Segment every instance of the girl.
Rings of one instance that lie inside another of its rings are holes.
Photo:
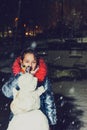
[[[13,88],[19,89],[18,86],[18,79],[22,74],[26,73],[28,68],[29,68],[29,73],[33,74],[38,79],[38,83],[37,88],[42,85],[43,85],[46,91],[42,94],[40,98],[41,104],[40,108],[45,115],[47,116],[49,123],[49,125],[55,125],[57,122],[56,112],[56,108],[54,100],[54,96],[52,91],[51,89],[51,85],[49,80],[47,76],[47,68],[45,63],[43,59],[39,58],[37,54],[34,50],[30,49],[23,51],[20,57],[17,58],[14,62],[12,68],[12,73],[13,73],[9,80],[2,86],[2,91],[5,96],[9,98],[13,98]]]

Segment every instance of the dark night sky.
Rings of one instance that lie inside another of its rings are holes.
[[[87,5],[86,7],[87,0],[4,0],[0,0],[0,25],[12,23],[14,21],[15,17],[17,17],[19,13],[19,17],[22,22],[23,20],[23,23],[28,23],[28,25],[30,21],[34,21],[34,23],[42,23],[42,24],[47,22],[47,18],[49,17],[49,10],[48,8],[50,3],[52,4],[51,2],[55,1],[59,2],[57,1],[61,2],[63,1],[65,3],[69,3],[69,7],[68,5],[69,8],[71,4],[71,7],[74,6],[76,7],[76,9],[81,7],[79,6],[83,7],[80,9],[83,10],[84,14],[87,14]],[[21,4],[19,4],[20,2],[21,1]],[[63,12],[66,13],[66,12],[67,11]],[[20,5],[20,9],[19,7]]]
[[[47,3],[47,0],[0,0],[0,20],[1,18],[0,23],[8,22],[6,23],[8,23],[12,21],[18,14],[20,11],[20,18],[26,22],[26,21],[31,19],[37,22],[42,19],[42,21],[45,17],[47,13],[46,14],[47,5],[46,7]],[[21,1],[21,4],[18,2]]]

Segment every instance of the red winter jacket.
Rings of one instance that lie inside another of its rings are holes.
[[[34,76],[37,77],[40,82],[42,82],[45,78],[47,74],[47,67],[43,59],[39,59],[39,68],[35,74]],[[14,75],[16,75],[20,72],[21,72],[20,59],[20,57],[18,57],[14,62],[12,67],[12,71]]]

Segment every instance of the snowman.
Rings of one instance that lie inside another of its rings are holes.
[[[41,93],[42,95],[45,91],[44,87],[42,86],[41,86],[37,88],[37,78],[32,75],[33,74],[26,73],[22,75],[21,75],[18,80],[19,91],[18,89],[17,91],[14,87],[13,90],[13,100],[10,105],[10,108],[12,112],[14,115],[12,119],[9,123],[7,130],[36,130],[34,129],[39,130],[49,130],[49,126],[47,117],[44,114],[40,109],[40,99]]]

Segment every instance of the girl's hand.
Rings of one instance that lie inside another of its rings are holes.
[[[39,68],[38,66],[35,70],[31,70],[30,73],[34,75],[38,70]]]

